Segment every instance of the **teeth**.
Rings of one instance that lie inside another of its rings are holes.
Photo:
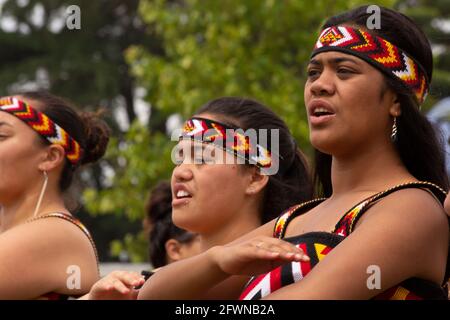
[[[316,108],[314,111],[314,113],[320,113],[318,112],[325,113],[330,113],[327,109],[319,107],[320,108]]]
[[[177,199],[178,198],[190,196],[191,195],[187,192],[183,190],[179,190],[177,193],[176,197],[177,195]]]

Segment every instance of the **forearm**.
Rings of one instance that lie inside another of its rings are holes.
[[[138,299],[161,300],[203,299],[209,290],[229,277],[229,275],[222,271],[215,261],[214,256],[216,248],[212,248],[201,254],[191,258],[182,260],[168,265],[162,268],[151,277],[146,282],[139,292]]]

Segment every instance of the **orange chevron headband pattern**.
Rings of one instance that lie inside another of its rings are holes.
[[[271,166],[272,162],[272,156],[270,151],[254,141],[247,136],[239,132],[236,128],[232,128],[224,124],[198,117],[194,117],[186,121],[184,125],[180,139],[190,139],[202,142],[213,143],[224,150],[261,168],[267,168]]]
[[[429,82],[423,67],[408,54],[390,42],[380,37],[371,34],[363,30],[344,26],[334,26],[323,29],[315,45],[311,58],[319,53],[327,51],[339,51],[356,56],[364,60],[394,79],[398,80],[412,92],[416,98],[419,106],[424,102],[429,89]]]
[[[49,118],[48,116],[41,112],[36,110],[26,103],[14,97],[0,98],[0,110],[15,116],[24,122],[34,130],[41,136],[51,143],[60,145],[64,148],[66,157],[72,165],[76,165],[81,159],[83,151],[78,142],[73,139],[65,130]]]

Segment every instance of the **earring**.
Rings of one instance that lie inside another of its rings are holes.
[[[44,179],[43,185],[38,199],[37,204],[34,211],[33,218],[36,217],[36,216],[38,212],[44,195],[47,187],[48,179],[48,175],[46,171],[43,171]]]
[[[395,116],[394,115],[394,120],[392,128],[391,136],[391,140],[394,144],[396,142],[398,137],[397,136],[397,130],[398,130],[396,121],[397,117]]]

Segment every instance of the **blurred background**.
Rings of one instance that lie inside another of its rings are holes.
[[[0,0],[0,96],[23,90],[44,89],[72,100],[82,109],[91,110],[106,108],[105,119],[113,130],[113,137],[105,158],[95,165],[81,171],[68,197],[78,205],[77,215],[91,231],[98,247],[103,273],[118,267],[139,270],[148,268],[147,235],[143,228],[144,205],[150,191],[160,180],[170,178],[173,166],[170,155],[174,143],[170,139],[170,132],[195,110],[210,99],[228,95],[253,97],[274,109],[288,124],[302,149],[309,155],[308,129],[303,102],[303,85],[306,77],[305,68],[320,27],[326,17],[369,2],[356,0],[140,0]],[[450,133],[450,28],[450,0],[372,0],[370,4],[388,6],[407,14],[419,23],[432,41],[435,65],[432,89],[423,108],[442,134],[442,142],[448,150]]]

